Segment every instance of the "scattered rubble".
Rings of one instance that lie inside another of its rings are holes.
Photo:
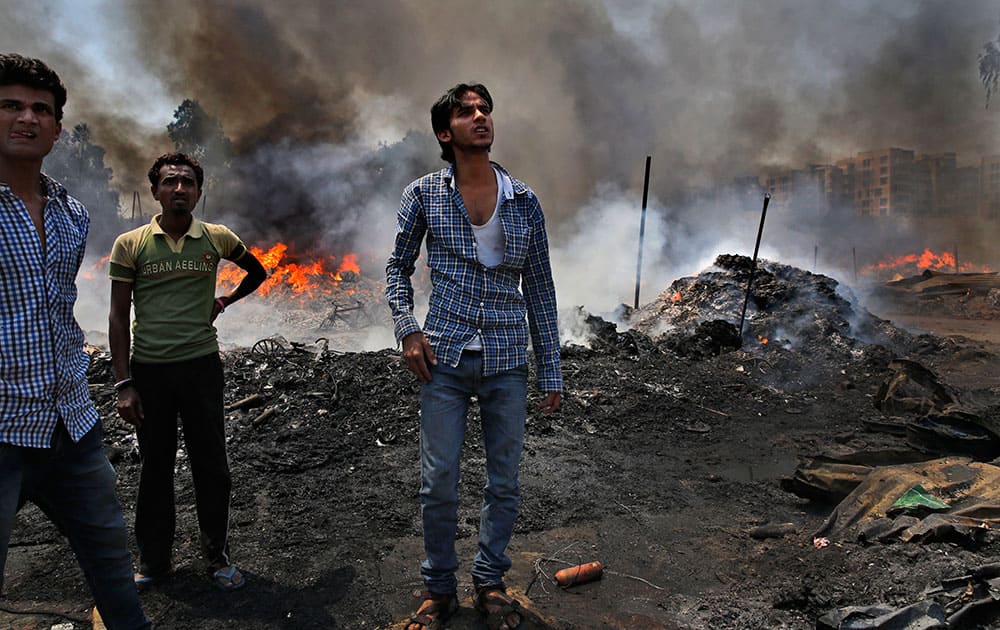
[[[810,536],[820,531],[836,506],[886,465],[916,466],[938,457],[908,444],[908,425],[920,418],[959,411],[979,417],[987,431],[1000,415],[1000,386],[976,378],[996,365],[998,348],[960,338],[914,335],[870,314],[837,280],[774,262],[759,261],[743,338],[736,331],[750,259],[725,255],[699,275],[678,279],[652,303],[625,315],[633,326],[626,331],[584,312],[590,343],[563,346],[564,402],[561,412],[546,416],[530,405],[522,475],[522,507],[511,551],[515,563],[507,580],[513,591],[526,594],[527,628],[788,628],[843,627],[847,618],[891,616],[912,605],[935,620],[940,614],[920,601],[933,600],[948,621],[957,614],[954,576],[976,575],[1000,550],[995,530],[983,527],[974,540],[931,536],[905,544],[871,544],[850,536]],[[178,459],[177,576],[142,597],[158,628],[393,628],[411,612],[410,592],[419,587],[418,384],[401,363],[398,351],[344,352],[327,338],[292,343],[267,331],[250,347],[225,352],[228,449],[234,478],[231,534],[234,558],[250,581],[244,592],[221,598],[202,578],[192,492],[183,449]],[[24,509],[14,534],[5,597],[9,602],[47,601],[71,615],[89,606],[89,596],[68,549],[37,509]],[[95,348],[89,374],[126,511],[131,516],[138,477],[138,456],[132,431],[115,418],[109,356]],[[473,404],[462,465],[459,543],[464,573],[474,551],[484,476],[478,415]],[[604,579],[565,590],[538,587],[539,560],[556,556],[578,565],[600,557]],[[450,626],[458,630],[481,627],[468,599],[471,582],[460,572],[462,607]],[[992,588],[987,570],[964,602],[984,602]],[[953,497],[921,477],[922,488],[951,505]],[[876,535],[879,540],[899,539],[905,520]],[[836,475],[821,477],[823,467],[836,464]],[[965,456],[965,466],[992,466]],[[999,616],[983,604],[976,614]],[[913,487],[893,478],[903,493]]]
[[[899,313],[936,314],[975,320],[993,320],[1000,319],[1000,275],[996,272],[972,273],[945,273],[928,269],[918,275],[887,282],[872,288],[872,301],[892,304],[894,310]]]

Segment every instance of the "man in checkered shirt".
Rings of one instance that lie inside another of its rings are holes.
[[[84,336],[72,313],[77,295],[75,279],[83,258],[89,223],[87,210],[58,183],[41,173],[42,162],[59,136],[66,91],[58,76],[40,60],[0,53],[0,584],[16,512],[27,499],[38,505],[67,536],[87,580],[104,624],[113,630],[151,627],[141,608],[133,578],[124,519],[115,492],[115,474],[103,450],[100,418],[89,395],[86,373],[89,360],[83,349]]]
[[[425,554],[421,569],[426,589],[416,612],[411,617],[408,630],[432,626],[452,615],[457,607],[455,534],[457,530],[459,464],[469,401],[474,396],[478,399],[485,450],[487,480],[482,505],[478,550],[472,565],[476,608],[486,615],[489,628],[514,628],[523,620],[516,601],[506,593],[503,577],[512,564],[505,551],[512,534],[519,502],[518,468],[523,447],[527,401],[527,345],[530,336],[535,356],[542,411],[558,411],[562,390],[555,295],[550,266],[544,217],[534,192],[489,158],[494,136],[492,97],[483,85],[458,84],[432,106],[432,126],[448,167],[414,181],[404,190],[398,216],[395,245],[387,265],[386,295],[393,314],[396,338],[402,343],[405,363],[421,382],[421,499]],[[425,237],[432,289],[427,317],[422,329],[413,314],[413,290],[410,280]]]

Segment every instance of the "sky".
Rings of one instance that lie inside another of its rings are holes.
[[[1000,3],[995,0],[757,0],[509,0],[472,4],[456,0],[374,0],[359,2],[231,0],[196,1],[8,0],[0,26],[1,49],[42,58],[60,73],[70,92],[64,124],[87,123],[115,173],[113,182],[129,203],[153,157],[172,147],[164,131],[180,101],[194,99],[221,123],[236,147],[241,169],[264,173],[252,207],[226,208],[223,218],[252,243],[297,239],[310,248],[361,252],[364,273],[377,277],[389,249],[401,183],[442,166],[429,127],[429,105],[451,85],[468,80],[486,83],[496,99],[494,158],[538,193],[548,221],[560,303],[603,312],[632,301],[644,156],[653,156],[644,256],[645,299],[651,299],[674,278],[704,269],[718,253],[752,253],[758,210],[724,202],[705,207],[675,204],[682,190],[814,163],[828,163],[863,151],[892,146],[928,153],[955,151],[961,163],[977,164],[981,155],[1000,153],[998,107],[987,109],[975,57],[1000,31]],[[941,246],[926,229],[901,222],[872,230],[843,219],[818,221],[779,215],[771,217],[761,254],[788,263],[811,266],[817,246],[831,276],[844,271],[844,253],[854,244],[870,259],[889,242],[899,249]],[[365,171],[379,150],[388,157],[390,174]]]

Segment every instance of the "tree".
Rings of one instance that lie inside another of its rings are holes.
[[[226,137],[220,122],[205,111],[196,100],[185,99],[174,113],[174,119],[167,127],[168,136],[173,142],[177,151],[188,154],[201,162],[207,173],[229,167],[233,154],[232,142]]]
[[[996,39],[985,44],[983,50],[978,56],[980,77],[986,91],[986,107],[988,108],[991,95],[996,92],[1000,75],[1000,34]]]
[[[120,216],[119,195],[111,186],[113,171],[104,164],[105,149],[92,141],[90,130],[86,124],[78,124],[71,132],[63,131],[59,140],[45,160],[45,172],[65,186],[71,195],[83,203],[88,209],[91,219],[89,250],[103,253],[109,250],[115,236],[122,231],[124,224]]]
[[[198,160],[202,165],[206,174],[206,180],[203,189],[203,211],[208,201],[208,192],[213,192],[216,199],[220,200],[225,197],[221,185],[227,182],[233,154],[232,142],[227,138],[219,121],[207,113],[196,100],[185,99],[174,113],[174,119],[167,127],[168,136],[173,142],[177,151],[185,153]]]

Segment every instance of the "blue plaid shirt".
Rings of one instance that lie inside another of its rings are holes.
[[[440,361],[457,367],[463,348],[478,334],[482,339],[485,375],[492,375],[525,364],[529,333],[536,358],[539,390],[547,392],[562,390],[555,292],[551,272],[544,218],[538,199],[525,184],[513,178],[497,164],[503,183],[499,214],[506,244],[502,262],[496,268],[487,268],[477,260],[475,236],[459,191],[452,188],[453,166],[425,176],[411,183],[403,192],[398,216],[394,250],[388,259],[386,296],[392,311],[397,341],[421,329],[413,313],[413,288],[410,280],[425,234],[432,289],[428,312],[423,331]]]
[[[75,279],[83,258],[90,219],[83,205],[68,195],[64,187],[43,174],[42,179],[49,198],[43,214],[46,243],[43,251],[39,236],[24,204],[5,183],[0,182],[0,442],[26,447],[47,448],[58,421],[62,420],[73,440],[78,442],[100,418],[90,398],[86,376],[89,360],[83,349],[84,335],[73,314],[77,293]]]

